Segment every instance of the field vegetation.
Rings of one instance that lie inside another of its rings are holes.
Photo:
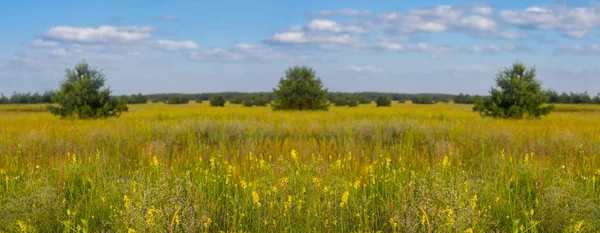
[[[379,108],[373,103],[352,108],[331,106],[329,111],[305,112],[272,111],[270,107],[246,107],[228,104],[221,108],[210,107],[208,101],[183,105],[156,103],[129,106],[129,112],[117,118],[85,120],[70,119],[62,120],[46,112],[44,105],[0,105],[0,232],[324,232],[599,232],[600,227],[600,108],[596,105],[556,105],[554,113],[539,120],[511,120],[482,118],[467,105],[441,103],[426,105],[392,103],[391,107]]]

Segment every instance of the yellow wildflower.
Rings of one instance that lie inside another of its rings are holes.
[[[252,191],[252,195],[253,203],[258,207],[262,206],[261,205],[260,200],[260,198],[258,194],[256,191]]]

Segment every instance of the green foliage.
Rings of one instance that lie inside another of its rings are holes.
[[[347,105],[347,100],[343,98],[339,98],[333,101],[335,107],[336,106],[343,106]]]
[[[518,62],[513,64],[512,68],[503,70],[497,75],[496,82],[498,87],[491,90],[489,99],[477,101],[473,109],[485,117],[520,119],[526,117],[539,118],[542,116],[547,115],[553,110],[554,106],[542,106],[549,101],[550,95],[547,91],[542,90],[540,81],[536,79],[536,73],[534,68],[528,68],[523,64]]]
[[[365,96],[360,96],[358,97],[357,98],[357,102],[358,100],[359,104],[370,104],[372,101]]]
[[[172,95],[174,96],[169,96],[168,100],[165,102],[168,104],[187,104],[189,103],[189,99],[185,96],[181,95]]]
[[[224,107],[226,101],[224,97],[219,95],[214,95],[210,100],[210,105],[213,107]]]
[[[133,94],[129,96],[122,96],[127,102],[129,104],[146,104],[148,100],[146,96],[145,96],[140,93],[136,94]]]
[[[349,98],[347,102],[347,105],[350,107],[357,107],[359,105],[359,101],[355,98]]]
[[[330,104],[326,102],[327,89],[323,89],[322,81],[316,77],[316,73],[313,69],[306,67],[295,67],[287,69],[285,77],[280,79],[278,89],[273,90],[277,100],[273,105],[273,110],[328,110]]]
[[[244,101],[244,99],[240,97],[236,97],[230,100],[231,105],[232,104],[242,104]]]
[[[383,96],[379,96],[376,101],[377,107],[387,107],[391,106],[391,102],[390,98],[386,95],[381,95]]]
[[[435,104],[435,102],[431,96],[427,95],[422,95],[424,96],[417,96],[412,98],[412,103],[417,104]]]
[[[62,117],[75,117],[80,119],[101,118],[116,116],[120,116],[121,113],[128,110],[126,103],[123,99],[116,100],[109,97],[111,92],[109,88],[103,88],[106,79],[104,74],[100,71],[90,67],[85,61],[77,64],[73,69],[67,69],[65,78],[61,84],[59,91],[55,93],[52,98],[53,102],[58,104],[58,106],[48,106],[49,111],[53,114]]]

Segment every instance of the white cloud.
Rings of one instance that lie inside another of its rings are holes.
[[[199,48],[199,47],[195,42],[191,41],[179,41],[163,40],[159,40],[156,42],[159,49],[170,51],[178,51],[195,50]]]
[[[56,41],[51,41],[40,39],[36,39],[32,42],[32,46],[33,45],[37,47],[56,47],[60,45],[60,43]]]
[[[65,48],[56,48],[51,51],[51,55],[56,56],[66,56],[70,54]]]
[[[190,53],[189,59],[200,61],[263,61],[286,60],[303,60],[307,59],[307,55],[298,54],[294,54],[288,51],[278,50],[278,49],[261,45],[257,45],[244,43],[240,43],[228,48],[215,48],[202,51],[197,51]]]
[[[568,55],[600,55],[600,44],[581,45],[577,44],[566,48],[560,48],[556,50],[555,51],[556,54],[563,55],[567,54]]]
[[[63,41],[87,43],[119,42],[132,42],[144,40],[150,38],[151,34],[154,30],[152,27],[140,27],[136,26],[126,27],[102,26],[96,28],[90,27],[57,26],[44,33],[44,36],[48,39]]]
[[[338,10],[325,10],[314,13],[313,15],[319,17],[326,17],[338,15],[349,16],[362,16],[369,15],[371,12],[369,10],[351,9],[340,9]]]
[[[281,33],[277,33],[268,39],[269,41],[282,43],[297,44],[305,44],[322,43],[329,44],[327,43],[336,44],[348,44],[357,43],[362,40],[359,36],[348,34],[314,34],[303,32],[285,32]]]
[[[514,31],[510,30],[507,30],[500,32],[498,35],[499,38],[504,39],[511,40],[515,40],[528,39],[529,37],[529,35],[527,34]]]
[[[425,32],[432,33],[450,31],[462,31],[472,33],[492,32],[496,31],[498,26],[496,21],[491,16],[492,12],[492,8],[488,6],[455,7],[447,5],[438,5],[436,7],[410,10],[405,12],[389,12],[380,14],[377,19],[373,24],[383,28],[389,34],[409,35],[418,32]]]
[[[347,66],[342,69],[343,70],[355,72],[364,73],[379,73],[383,72],[383,69],[371,66]]]
[[[388,42],[381,42],[378,47],[388,51],[409,52],[423,52],[442,53],[446,53],[453,52],[454,48],[450,46],[436,46],[421,42],[414,44],[404,44]]]
[[[480,54],[491,54],[506,53],[527,52],[531,51],[531,49],[525,46],[519,45],[513,45],[511,44],[501,45],[490,44],[486,46],[479,46],[475,45],[469,48],[464,50],[465,51],[469,53]]]
[[[356,33],[364,33],[367,31],[366,30],[360,27],[353,25],[348,25],[346,26],[342,25],[330,20],[316,19],[311,21],[307,27],[309,30],[316,31],[323,31],[339,33],[339,32]]]
[[[541,30],[554,30],[563,31],[565,36],[573,38],[583,38],[588,35],[588,31],[596,28],[600,28],[600,7],[578,7],[574,8],[560,7],[547,8],[543,7],[534,6],[523,10],[505,10],[500,12],[500,16],[502,20],[510,24],[524,28],[531,28]]]

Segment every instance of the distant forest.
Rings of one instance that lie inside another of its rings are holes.
[[[328,92],[327,99],[332,103],[343,101],[354,100],[362,104],[370,103],[375,100],[380,96],[385,95],[389,96],[392,100],[402,102],[409,101],[419,104],[432,104],[440,102],[451,102],[463,104],[473,104],[478,99],[485,98],[488,96],[471,95],[461,93],[457,95],[448,94],[432,93],[407,94],[399,93],[367,92],[350,93],[340,92]],[[268,103],[275,99],[274,93],[270,92],[220,92],[218,93],[200,93],[194,94],[172,93],[150,94],[146,95],[140,94],[114,96],[112,98],[123,99],[129,104],[141,104],[149,102],[182,103],[186,103],[191,100],[198,101],[207,101],[214,96],[222,96],[228,101],[233,104],[242,104],[246,100],[251,99],[255,101],[258,100]],[[54,91],[47,91],[42,93],[13,93],[10,97],[0,94],[0,104],[30,104],[53,103],[52,98]],[[600,93],[593,97],[586,92],[582,93],[558,93],[550,89],[550,103],[587,104],[600,104]]]

